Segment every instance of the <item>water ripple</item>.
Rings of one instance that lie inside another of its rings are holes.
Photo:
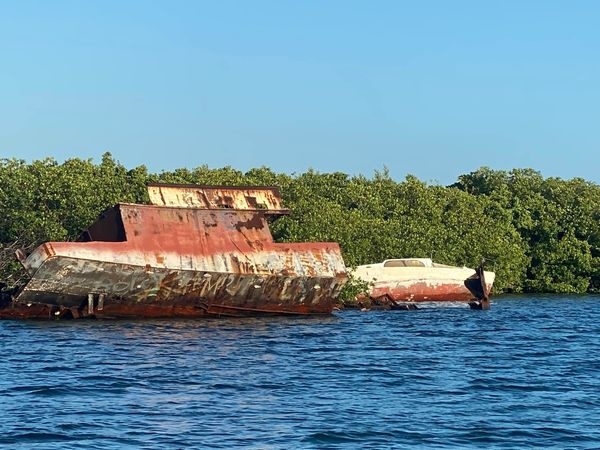
[[[465,307],[431,307],[413,311],[362,312],[345,310],[325,318],[289,318],[180,321],[0,322],[0,420],[0,445],[9,448],[79,449],[232,448],[264,449],[461,448],[600,448],[600,420],[600,298],[546,296],[535,298],[495,298],[491,311],[471,311]]]

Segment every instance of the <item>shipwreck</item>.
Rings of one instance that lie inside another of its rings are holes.
[[[410,309],[420,303],[427,302],[464,302],[474,309],[489,309],[489,298],[495,278],[495,273],[491,271],[484,271],[484,261],[475,269],[441,264],[433,261],[429,258],[400,258],[386,260],[380,263],[360,265],[352,272],[353,276],[367,284],[370,289],[361,296],[379,303],[384,303],[400,309]]]
[[[0,300],[0,318],[152,318],[175,317],[187,318],[231,316],[330,314],[347,279],[346,268],[337,242],[275,243],[269,228],[270,221],[290,212],[283,207],[278,189],[271,187],[218,187],[153,183],[148,185],[150,204],[118,204],[104,211],[96,221],[74,242],[45,242],[27,255],[17,250],[17,257],[28,273],[28,280]]]

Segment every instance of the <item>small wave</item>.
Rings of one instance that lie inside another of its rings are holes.
[[[0,322],[0,335],[5,335],[6,356],[0,360],[0,391],[3,418],[0,444],[12,448],[250,448],[600,448],[600,379],[594,351],[600,344],[600,311],[598,299],[584,303],[567,298],[529,300],[498,299],[487,313],[471,312],[465,304],[442,305],[413,313],[338,311],[333,320],[244,320],[169,322],[93,323],[77,325],[37,325]],[[48,343],[60,341],[60,352],[48,353]]]
[[[333,444],[356,443],[367,443],[370,445],[375,445],[385,443],[390,443],[401,440],[416,440],[423,439],[427,437],[424,433],[407,431],[385,431],[369,430],[361,431],[339,430],[333,430],[329,431],[322,431],[310,434],[302,439],[306,444]]]
[[[73,436],[65,433],[39,432],[26,432],[24,433],[16,433],[0,436],[0,444],[12,444],[35,443],[40,443],[40,444],[52,442],[73,440]]]

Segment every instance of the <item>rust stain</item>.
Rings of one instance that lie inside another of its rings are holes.
[[[87,318],[240,316],[270,314],[330,314],[347,277],[345,266],[337,243],[275,243],[268,226],[268,217],[287,213],[275,188],[241,187],[212,187],[153,184],[148,187],[154,205],[118,204],[103,214],[84,234],[81,242],[47,242],[32,252],[22,263],[30,270],[31,280],[0,305],[0,318]]]
[[[151,204],[163,206],[173,206],[191,208],[249,210],[263,210],[275,214],[287,214],[289,211],[283,207],[278,189],[274,187],[256,187],[252,186],[238,187],[216,186],[180,185],[156,183],[152,183],[147,186]]]

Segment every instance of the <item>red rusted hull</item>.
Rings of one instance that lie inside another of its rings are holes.
[[[37,304],[28,306],[28,305],[27,305],[14,302],[3,305],[0,309],[0,319],[48,319],[52,318],[52,308],[48,305]]]
[[[208,188],[197,192],[189,187],[179,190],[161,185],[151,193],[162,206],[120,204],[107,211],[83,235],[86,242],[49,242],[39,247],[22,261],[32,278],[5,307],[0,308],[0,318],[34,318],[63,317],[130,318],[248,316],[279,314],[330,314],[347,277],[338,243],[274,243],[266,221],[269,215],[285,213],[274,191],[257,189],[245,190]],[[264,209],[234,209],[246,204]],[[185,205],[172,206],[176,201]],[[220,209],[212,209],[213,202]]]
[[[260,309],[237,306],[229,306],[220,304],[206,305],[187,298],[182,298],[167,305],[146,304],[140,305],[120,302],[110,303],[99,309],[97,300],[93,309],[89,311],[86,306],[80,307],[69,307],[41,304],[33,304],[29,305],[16,302],[0,309],[0,319],[27,319],[36,320],[59,319],[81,319],[85,318],[102,319],[172,318],[188,318],[251,317],[285,315],[327,315],[331,313],[331,308],[327,307],[320,310],[303,306],[283,310],[279,304],[263,304]]]
[[[377,285],[371,290],[370,297],[375,299],[386,296],[391,299],[398,302],[443,302],[462,301],[466,302],[473,299],[472,293],[464,286],[464,282],[441,284],[434,285],[424,282],[416,282],[410,285],[401,286],[385,285]],[[487,289],[491,289],[490,285]]]

